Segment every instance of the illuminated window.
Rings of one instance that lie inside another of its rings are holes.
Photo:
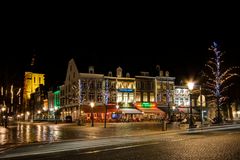
[[[85,98],[86,100],[86,94],[87,93],[83,92],[82,91],[81,98],[82,103],[84,100]]]
[[[136,84],[137,89],[141,89],[141,84],[142,83],[138,82]]]
[[[89,93],[89,101],[94,101],[94,93]]]
[[[147,102],[148,100],[147,92],[144,92],[143,95],[143,102]]]
[[[166,94],[163,94],[162,98],[162,102],[164,103],[168,102],[166,100]]]
[[[153,84],[154,83],[150,82],[150,90],[154,89],[153,88]]]
[[[128,93],[123,93],[123,100],[124,102],[128,102]]]
[[[112,92],[110,95],[110,102],[116,102],[116,93]]]
[[[36,78],[34,76],[34,83],[36,83]]]
[[[174,103],[178,105],[180,105],[179,100],[178,98],[175,98],[175,102]]]
[[[102,82],[98,82],[97,85],[97,89],[101,89],[102,87]]]
[[[98,94],[97,100],[98,102],[102,102],[102,95],[100,94]]]
[[[133,93],[129,93],[129,98],[128,102],[133,102],[134,100],[134,94]]]
[[[87,87],[87,83],[85,82],[83,82],[82,89],[85,89],[86,91]]]
[[[94,89],[94,83],[90,83],[89,85],[89,89]]]
[[[154,93],[150,93],[150,102],[154,102],[155,96],[154,98]]]
[[[116,88],[116,83],[115,82],[111,82],[111,87],[109,88],[114,89]]]
[[[145,89],[145,85],[144,84],[146,83],[142,82],[141,83],[141,89],[144,90]]]
[[[117,102],[121,102],[122,100],[122,93],[117,93]]]
[[[184,102],[183,98],[180,98],[180,101],[179,101],[182,106],[184,103]]]
[[[136,95],[136,101],[139,102],[142,100],[140,98],[141,96],[140,92],[137,92]]]
[[[192,100],[191,103],[192,101],[192,106],[195,106],[195,102],[193,98]]]

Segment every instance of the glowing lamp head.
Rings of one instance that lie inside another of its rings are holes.
[[[6,107],[2,107],[1,110],[4,112],[6,109]]]
[[[94,102],[91,102],[90,105],[92,109],[94,106]]]
[[[188,82],[188,84],[187,85],[189,90],[192,91],[194,86],[194,83],[192,82]]]

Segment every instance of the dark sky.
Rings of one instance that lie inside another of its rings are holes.
[[[118,66],[122,66],[124,75],[128,72],[132,75],[138,74],[141,71],[149,71],[152,76],[156,74],[155,68],[158,63],[163,71],[170,70],[170,76],[175,76],[178,80],[196,76],[198,72],[202,69],[207,60],[210,56],[210,52],[208,50],[211,40],[207,37],[204,39],[199,40],[194,38],[190,38],[187,40],[173,37],[172,40],[154,42],[153,40],[148,41],[146,36],[141,39],[135,38],[128,40],[121,37],[121,41],[114,38],[112,39],[117,42],[104,41],[109,44],[102,44],[104,43],[83,46],[63,46],[65,45],[41,46],[35,47],[26,45],[26,46],[8,48],[2,51],[7,58],[1,61],[1,72],[7,75],[8,80],[13,80],[11,79],[22,81],[20,79],[23,75],[25,70],[27,70],[30,64],[33,54],[36,54],[36,70],[46,74],[46,79],[47,83],[53,83],[57,81],[62,82],[64,81],[66,73],[68,61],[72,58],[74,58],[81,72],[87,72],[89,64],[95,66],[95,72],[107,74],[111,70],[115,76],[115,71]],[[220,43],[224,43],[223,47],[225,47],[226,54],[224,54],[226,65],[239,64],[239,59],[236,55],[240,52],[240,47],[236,46],[235,42],[230,39],[225,39],[225,36],[224,39],[219,41]],[[7,70],[9,72],[3,72]]]
[[[146,14],[133,14],[121,17],[119,16],[112,18],[106,18],[98,17],[87,21],[76,19],[70,19],[67,23],[63,23],[59,18],[49,19],[44,23],[36,20],[28,22],[16,21],[15,27],[4,26],[9,30],[3,32],[1,39],[5,41],[1,45],[1,66],[0,70],[1,74],[1,81],[8,82],[22,81],[22,76],[31,62],[31,58],[34,53],[36,54],[36,67],[39,72],[45,73],[47,84],[52,84],[58,81],[62,83],[65,78],[68,62],[72,57],[78,63],[82,72],[87,72],[88,66],[95,65],[95,72],[107,74],[111,70],[115,75],[115,69],[120,65],[123,69],[124,76],[128,72],[132,75],[138,74],[141,71],[149,71],[151,75],[155,75],[155,66],[160,64],[161,70],[170,71],[170,76],[175,76],[177,81],[191,77],[195,77],[203,67],[210,56],[208,49],[212,41],[217,41],[226,52],[225,56],[226,65],[240,65],[239,57],[237,57],[240,52],[240,33],[236,18],[228,15],[212,15],[202,16],[201,14],[193,15],[187,12],[180,14],[174,13],[162,15]]]

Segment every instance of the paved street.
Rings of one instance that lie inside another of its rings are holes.
[[[161,126],[159,122],[142,122],[140,123],[107,123],[107,128],[104,128],[104,123],[95,123],[95,127],[91,127],[90,124],[86,124],[86,126],[79,126],[74,123],[63,123],[59,124],[51,123],[19,123],[15,125],[10,125],[8,128],[0,127],[0,145],[1,143],[0,151],[6,148],[18,145],[22,145],[40,143],[50,143],[70,140],[77,139],[77,140],[94,139],[104,137],[115,137],[133,135],[139,135],[147,133],[163,132]],[[171,124],[171,128],[169,125],[168,130],[179,130],[179,126],[172,126]]]
[[[194,141],[198,139],[201,140],[209,139],[209,137],[214,136],[213,139],[221,137],[221,139],[216,139],[216,143],[221,140],[233,135],[238,135],[239,130],[231,131],[225,131],[221,130],[227,127],[228,129],[240,128],[240,125],[225,125],[224,127],[220,126],[202,128],[198,128],[191,130],[180,129],[170,125],[167,131],[162,131],[159,123],[149,122],[151,123],[122,123],[108,124],[107,128],[103,128],[102,124],[98,124],[94,127],[84,126],[77,126],[73,124],[61,124],[53,125],[41,123],[42,124],[18,124],[17,127],[22,126],[19,128],[28,128],[29,126],[38,128],[45,127],[59,127],[58,131],[63,136],[57,141],[43,141],[36,143],[20,143],[20,147],[18,144],[12,144],[10,148],[8,144],[2,145],[9,149],[7,150],[2,150],[0,157],[10,158],[16,157],[21,158],[34,156],[39,157],[46,156],[50,158],[52,153],[56,156],[64,154],[64,155],[72,152],[85,155],[85,156],[91,153],[106,151],[114,152],[114,150],[119,150],[119,149],[128,151],[128,148],[141,148],[150,145],[153,149],[155,145],[169,144],[173,142],[184,141],[188,142],[189,140]],[[40,133],[35,135],[35,137],[45,137],[50,136],[54,137],[54,134],[50,135],[48,129]],[[30,129],[32,136],[36,133]],[[7,133],[1,133],[1,135],[7,135]],[[84,150],[91,150],[86,152],[86,154]],[[213,142],[212,140],[208,142],[205,143]],[[9,132],[11,132],[10,128]],[[15,136],[7,136],[11,137]]]
[[[142,159],[146,160],[161,159],[222,159],[220,160],[229,159],[239,159],[240,155],[240,129],[233,129],[229,130],[220,130],[209,132],[204,132],[194,133],[187,131],[177,132],[168,132],[168,134],[156,134],[123,137],[105,138],[83,141],[73,141],[69,142],[40,145],[30,145],[12,150],[2,154],[0,158],[15,159],[74,159],[85,159],[83,160],[100,159],[109,160],[116,159],[127,160]]]

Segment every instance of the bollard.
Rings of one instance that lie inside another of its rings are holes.
[[[77,121],[77,125],[81,125],[81,120],[79,118]]]
[[[162,131],[166,131],[167,129],[167,121],[163,120],[165,121],[162,121]]]

